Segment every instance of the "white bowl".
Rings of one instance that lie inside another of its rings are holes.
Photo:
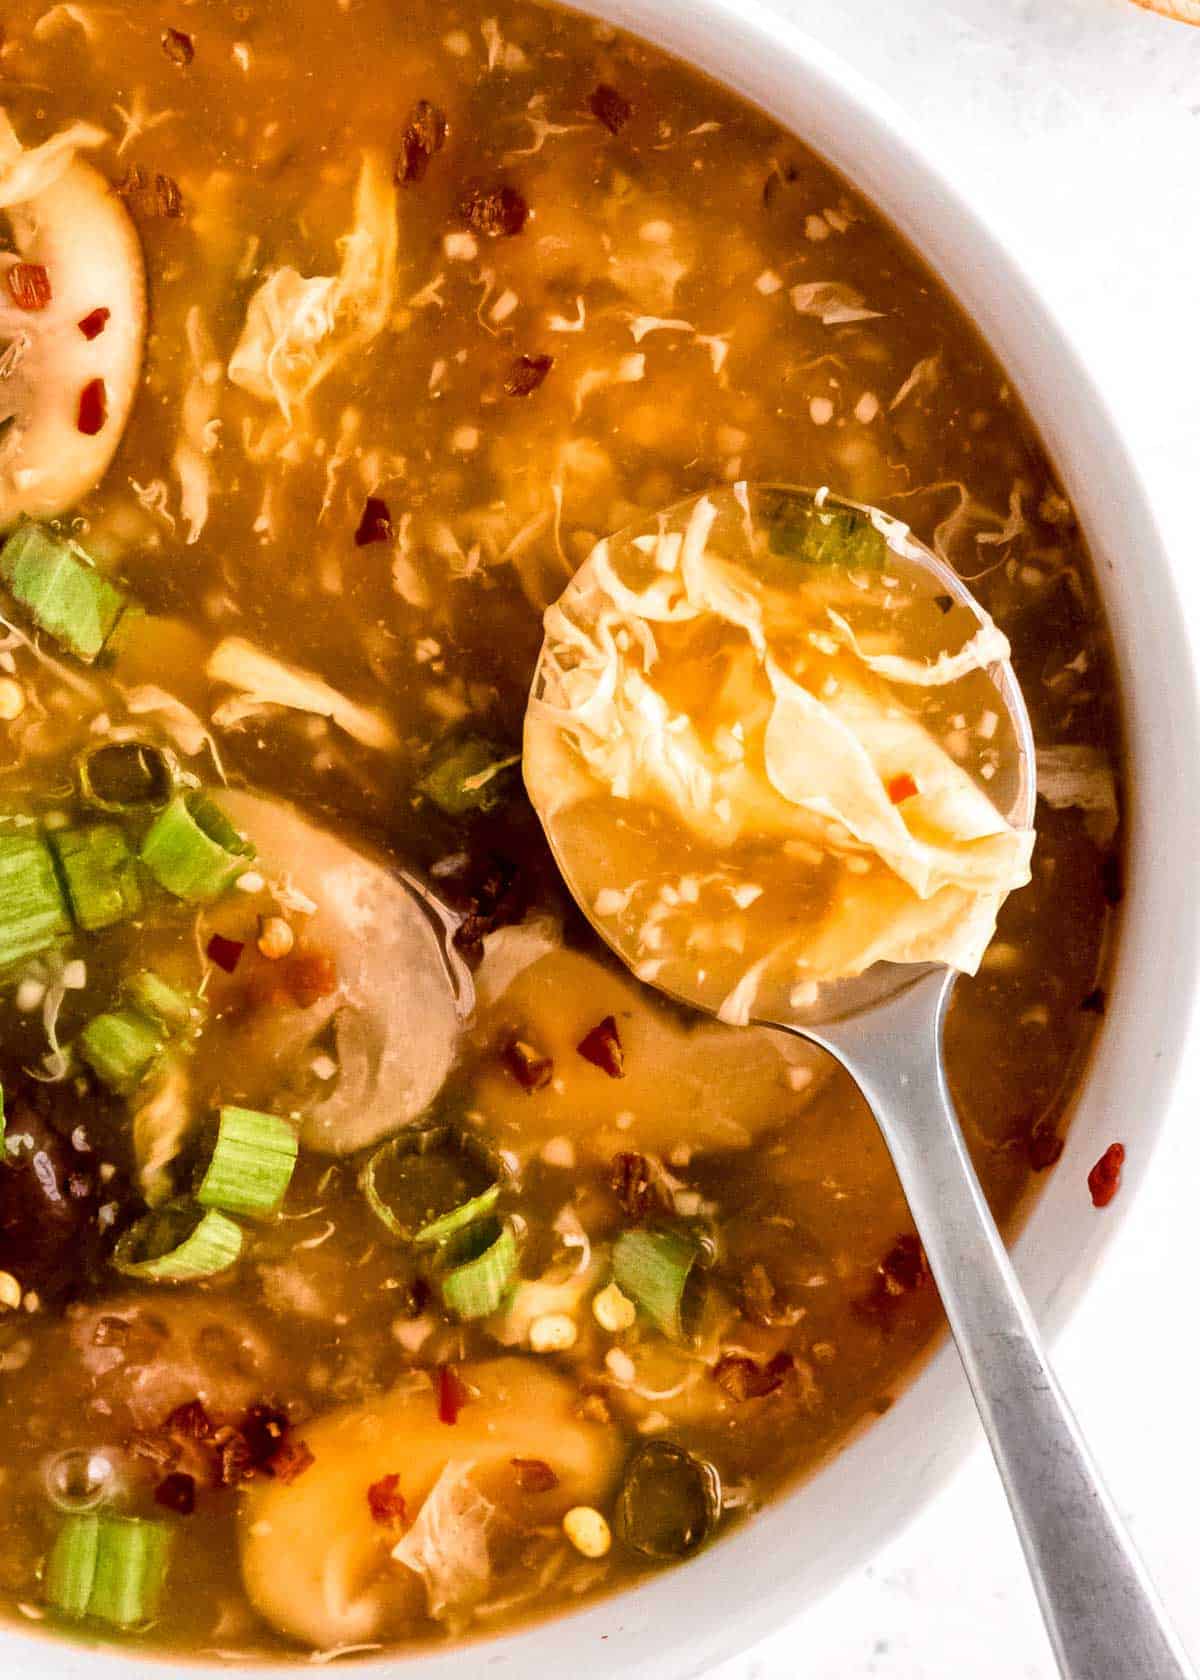
[[[1200,832],[1200,723],[1190,656],[1167,559],[1140,482],[1112,416],[1018,262],[959,197],[897,107],[844,62],[751,0],[594,0],[590,10],[669,49],[757,104],[833,163],[898,226],[960,299],[1004,364],[1039,428],[1087,533],[1114,634],[1133,774],[1128,794],[1129,869],[1119,958],[1103,1031],[1065,1150],[1016,1246],[1017,1265],[1041,1324],[1053,1332],[1078,1298],[1148,1166],[1190,1017],[1197,962],[1193,841]],[[868,1557],[930,1498],[957,1464],[979,1427],[952,1348],[946,1344],[889,1412],[799,1489],[685,1566],[663,1573],[635,1590],[511,1636],[406,1658],[367,1659],[360,1672],[425,1680],[534,1680],[552,1672],[578,1680],[683,1680],[750,1646]],[[103,1653],[16,1633],[0,1635],[0,1671],[43,1680],[154,1680],[165,1668],[128,1650]],[[1115,1114],[1130,1150],[1121,1197],[1102,1221],[1095,1217],[1085,1187],[1086,1170],[1112,1140]],[[297,1668],[272,1667],[254,1673],[295,1678]]]

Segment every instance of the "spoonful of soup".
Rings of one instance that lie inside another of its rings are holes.
[[[1060,1667],[1066,1676],[1158,1679],[1190,1672],[1070,1414],[973,1170],[949,1094],[941,1059],[942,1026],[957,974],[977,971],[1006,896],[1029,882],[1036,791],[1031,727],[1003,635],[953,572],[886,514],[817,491],[739,484],[681,503],[599,542],[545,618],[545,637],[525,718],[525,782],[566,882],[589,920],[640,980],[732,1025],[771,1025],[825,1048],[850,1072],[875,1113],[916,1223],[1010,1500]]]

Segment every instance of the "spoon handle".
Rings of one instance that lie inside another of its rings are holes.
[[[1046,1357],[1037,1328],[976,1178],[949,1095],[940,1055],[942,1022],[953,978],[940,971],[925,977],[866,1019],[845,1021],[806,1034],[829,1048],[854,1077],[881,1127],[913,1216],[1008,1496],[1059,1668],[1067,1680],[1194,1680],[1194,1673],[1106,1490]]]

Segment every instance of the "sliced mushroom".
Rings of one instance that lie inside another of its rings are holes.
[[[302,1112],[301,1143],[308,1148],[340,1155],[371,1145],[416,1119],[435,1099],[455,1060],[461,1019],[474,1005],[470,977],[449,942],[453,924],[440,921],[438,904],[411,881],[306,820],[285,803],[242,792],[221,793],[220,804],[258,848],[258,866],[268,878],[287,881],[317,907],[311,915],[295,917],[305,947],[329,958],[337,980],[332,992],[306,1007],[275,1002],[217,1026],[230,1039],[222,1050],[244,1096]],[[316,1078],[312,1064],[328,1056],[337,1066],[331,1082]]]
[[[127,422],[139,380],[146,327],[146,295],[143,259],[134,224],[104,175],[77,155],[79,147],[96,145],[108,138],[102,131],[80,123],[33,150],[23,150],[5,113],[0,109],[0,211],[7,222],[12,250],[0,257],[0,446],[0,531],[23,515],[52,518],[67,511],[100,481],[109,466]],[[8,273],[20,264],[43,268],[50,295],[42,307],[20,307],[21,275],[10,285]]]

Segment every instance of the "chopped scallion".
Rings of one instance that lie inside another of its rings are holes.
[[[229,1106],[220,1109],[219,1127],[213,1153],[196,1195],[200,1205],[250,1217],[259,1217],[274,1213],[282,1202],[294,1171],[299,1142],[293,1125],[275,1115]]]
[[[118,1239],[111,1262],[123,1275],[162,1282],[187,1282],[213,1276],[233,1265],[240,1253],[243,1239],[242,1228],[216,1209],[202,1209],[185,1203],[171,1203],[142,1218]]]
[[[414,1245],[421,1247],[432,1247],[439,1246],[479,1220],[492,1213],[500,1194],[501,1186],[497,1183],[490,1186],[480,1194],[420,1228],[412,1238]]]
[[[158,1020],[166,1027],[177,1030],[190,1024],[197,1004],[195,998],[172,987],[151,971],[141,971],[125,983],[124,992],[130,1003]]]
[[[173,755],[151,743],[132,740],[102,742],[87,749],[78,759],[77,776],[80,795],[84,802],[100,810],[114,814],[161,808],[169,802],[176,784],[177,768]]]
[[[52,945],[72,928],[51,853],[43,840],[32,834],[0,834],[0,971]]]
[[[57,863],[74,919],[84,931],[97,931],[138,915],[143,905],[136,861],[120,828],[110,823],[97,823],[84,828],[55,829],[46,836]]]
[[[796,496],[779,508],[777,517],[770,523],[769,546],[771,553],[814,566],[835,566],[850,570],[877,571],[883,567],[887,552],[886,538],[872,523],[869,516],[855,509],[832,506],[819,507]],[[760,500],[760,513],[769,518],[770,509]]]
[[[73,544],[35,521],[26,521],[11,534],[0,553],[0,577],[37,627],[86,663],[94,661],[103,650],[125,609],[127,597],[92,566]]]
[[[137,1088],[151,1073],[166,1050],[168,1037],[162,1022],[138,1008],[130,1007],[101,1013],[90,1020],[81,1031],[76,1042],[79,1053],[103,1084],[119,1094],[128,1094]]]
[[[479,736],[466,735],[439,743],[425,772],[416,785],[446,815],[461,816],[475,812],[488,812],[497,808],[506,796],[510,779],[507,773],[520,762],[521,753],[509,754],[493,743]]]
[[[172,1541],[172,1531],[167,1523],[87,1512],[69,1517],[57,1535],[47,1566],[45,1589],[48,1602],[62,1614],[78,1620],[88,1615],[123,1629],[152,1621],[157,1612],[166,1575]]]
[[[516,1278],[519,1256],[515,1231],[510,1221],[487,1218],[466,1229],[450,1247],[448,1258],[454,1260],[439,1278],[442,1298],[447,1309],[462,1321],[488,1317],[500,1308]]]
[[[622,1232],[613,1249],[613,1276],[620,1289],[634,1300],[663,1334],[676,1340],[685,1338],[684,1310],[686,1289],[694,1266],[701,1252],[700,1245],[679,1231],[636,1228]]]
[[[496,1175],[479,1157],[472,1140],[461,1138],[452,1127],[438,1125],[425,1128],[408,1128],[379,1146],[365,1163],[359,1185],[373,1213],[393,1236],[407,1242],[440,1243],[470,1220],[456,1216],[478,1199],[492,1192]],[[471,1213],[472,1220],[490,1211],[491,1204]],[[443,1228],[442,1220],[454,1221]]]
[[[203,793],[176,796],[155,820],[144,839],[140,853],[143,864],[162,887],[175,896],[193,903],[209,903],[220,897],[254,855],[254,846],[234,828],[220,808]]]

